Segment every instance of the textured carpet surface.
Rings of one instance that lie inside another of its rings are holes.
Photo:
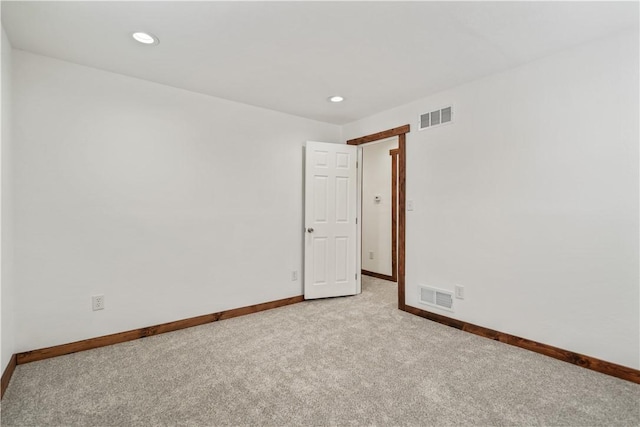
[[[1,405],[2,426],[107,426],[331,425],[505,425],[640,426],[640,386],[435,323],[395,309],[396,284],[365,277],[362,295],[308,302],[117,345],[18,366]]]

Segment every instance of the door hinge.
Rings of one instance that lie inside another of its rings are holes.
[[[355,275],[355,279],[357,280],[357,272]]]
[[[359,162],[357,160],[356,164],[356,168],[360,167],[359,166]]]
[[[356,226],[358,223],[358,218],[356,218],[355,220]]]

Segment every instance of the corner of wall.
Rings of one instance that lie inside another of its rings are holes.
[[[13,254],[11,202],[12,198],[11,161],[11,67],[12,47],[3,27],[2,30],[1,51],[1,104],[0,109],[1,115],[0,181],[1,186],[0,217],[0,238],[1,242],[0,253],[1,262],[0,271],[0,302],[1,308],[0,325],[1,333],[0,356],[0,371],[4,373],[15,351],[15,341],[13,299]]]

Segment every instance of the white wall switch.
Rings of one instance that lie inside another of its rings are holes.
[[[464,287],[460,285],[455,285],[455,297],[458,299],[464,299]]]

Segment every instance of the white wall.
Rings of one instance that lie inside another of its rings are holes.
[[[392,275],[392,244],[391,221],[392,208],[391,191],[392,187],[391,176],[392,172],[390,150],[398,147],[398,137],[363,146],[363,181],[362,222],[362,269],[390,276]],[[374,199],[377,194],[382,198],[377,204]],[[373,251],[373,259],[370,259],[370,251]]]
[[[0,251],[1,267],[0,281],[1,333],[0,356],[0,372],[4,372],[11,357],[15,350],[14,329],[13,316],[14,318],[13,261],[12,212],[12,192],[11,169],[12,165],[11,140],[11,102],[12,98],[11,79],[12,48],[3,28],[2,30],[1,53],[1,126],[0,168],[1,189],[0,230],[1,239]]]
[[[219,99],[14,50],[14,139],[16,299],[17,351],[24,351],[303,294],[301,282],[291,282],[291,270],[297,270],[302,278],[303,147],[306,140],[339,142],[339,127]],[[90,297],[95,294],[105,294],[106,310],[92,312]]]
[[[407,213],[407,247],[406,280],[407,304],[501,331],[635,368],[640,368],[639,259],[639,110],[638,33],[634,31],[586,44],[539,61],[453,89],[345,126],[342,134],[348,139],[409,123],[413,126],[407,141],[407,198],[415,201],[415,210]],[[455,301],[453,314],[419,304],[417,287],[420,283],[452,290],[455,284],[465,285],[466,299]],[[454,105],[454,123],[418,132],[417,115],[450,104]]]

